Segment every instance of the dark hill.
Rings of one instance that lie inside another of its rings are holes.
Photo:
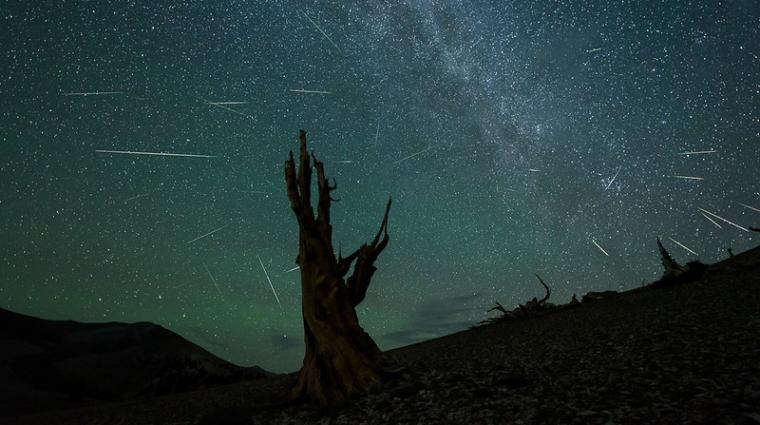
[[[225,361],[161,326],[145,322],[132,324],[116,323],[85,323],[45,320],[0,309],[0,416],[74,406],[101,401],[111,401],[181,392],[270,375],[260,368],[242,368]]]

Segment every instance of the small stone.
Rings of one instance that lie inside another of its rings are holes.
[[[415,385],[405,383],[400,385],[394,389],[390,392],[390,396],[396,398],[404,399],[417,394],[418,390]]]

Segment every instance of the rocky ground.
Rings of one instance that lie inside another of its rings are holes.
[[[705,277],[693,283],[653,290],[633,291],[540,317],[493,324],[388,352],[408,370],[401,378],[378,387],[346,408],[326,413],[310,406],[279,406],[275,404],[295,379],[292,374],[158,399],[19,418],[11,423],[154,424],[404,424],[622,424],[647,423],[760,424],[760,248],[711,267]]]

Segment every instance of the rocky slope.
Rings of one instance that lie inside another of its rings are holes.
[[[267,424],[632,424],[644,423],[760,424],[760,247],[710,267],[696,281],[653,289],[638,289],[536,317],[500,322],[388,352],[409,370],[402,378],[385,384],[343,409],[327,412],[306,405],[277,405],[294,381],[294,375],[282,375],[251,383],[236,384],[142,402],[16,418],[14,424],[79,423]]]

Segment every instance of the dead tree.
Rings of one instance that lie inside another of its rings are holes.
[[[665,269],[664,278],[676,277],[687,271],[686,267],[682,266],[673,259],[669,254],[662,244],[660,239],[657,237],[657,243],[661,257],[661,261]]]
[[[296,259],[301,275],[302,305],[305,339],[305,356],[296,384],[291,393],[292,399],[307,399],[323,405],[340,405],[355,394],[362,392],[371,384],[382,380],[385,358],[371,337],[360,327],[355,309],[363,300],[375,269],[374,263],[389,241],[387,230],[391,199],[388,200],[380,228],[371,243],[363,245],[345,258],[334,253],[330,220],[331,192],[336,189],[336,184],[330,185],[325,175],[323,164],[312,154],[317,175],[318,203],[316,217],[311,204],[311,164],[306,142],[306,131],[300,130],[300,162],[297,170],[292,151],[285,165],[285,179],[291,207],[297,219],[299,228],[299,250]],[[352,275],[343,280],[353,265]]]
[[[489,313],[496,310],[501,312],[502,316],[489,320],[483,321],[480,323],[490,323],[502,320],[513,319],[520,318],[518,317],[526,318],[530,316],[532,312],[538,311],[542,311],[556,307],[550,303],[546,303],[550,297],[551,293],[549,286],[546,284],[540,276],[536,274],[536,276],[545,290],[545,296],[540,300],[536,297],[524,304],[525,305],[518,303],[518,307],[510,311],[497,301],[494,302],[497,304],[486,312]]]

